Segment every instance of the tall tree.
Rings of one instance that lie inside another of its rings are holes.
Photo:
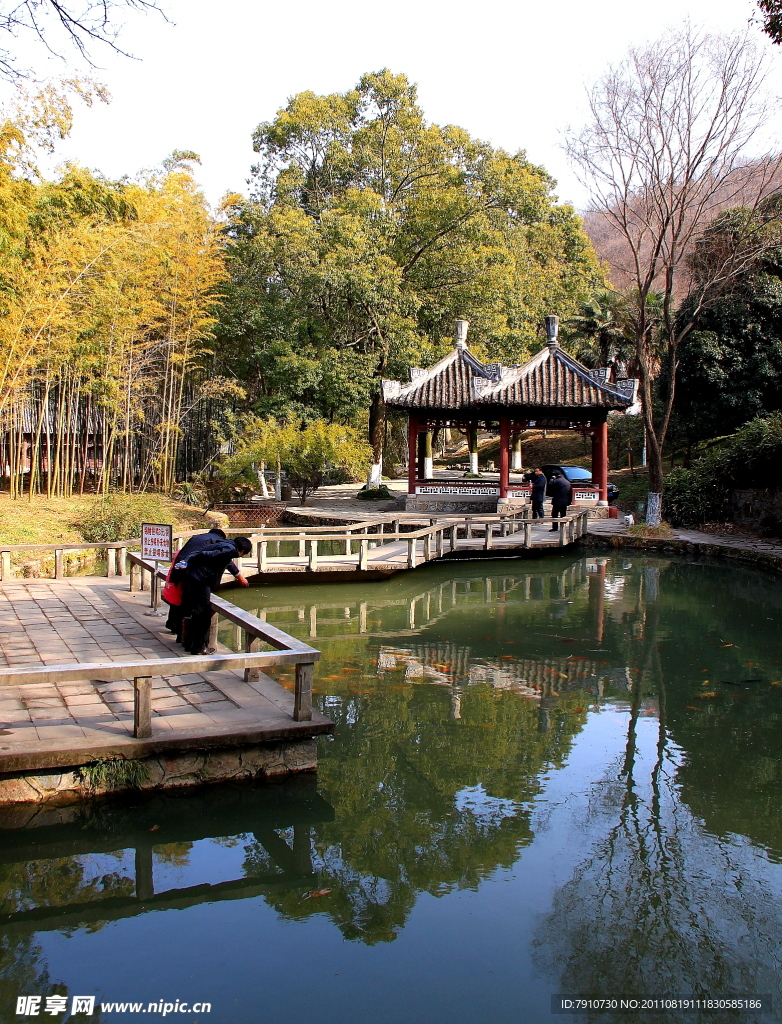
[[[590,119],[582,131],[569,137],[569,154],[590,189],[593,212],[609,224],[622,241],[613,254],[612,267],[635,291],[637,307],[634,337],[649,461],[648,522],[660,522],[663,484],[663,451],[672,413],[680,348],[699,315],[768,248],[767,237],[758,234],[752,213],[774,188],[778,157],[755,162],[751,195],[747,196],[747,159],[770,115],[764,92],[765,62],[748,36],[712,36],[686,26],[649,46],[631,50],[626,60],[599,80],[589,93]],[[720,253],[700,274],[692,273],[693,244],[713,215],[740,196],[749,207],[745,230],[736,230]],[[655,332],[648,329],[647,298],[657,289],[662,295],[661,337],[670,384],[665,402],[656,416],[653,401]],[[677,307],[686,299],[687,316],[677,316]]]
[[[409,366],[436,358],[449,343],[455,319],[469,316],[473,335],[491,357],[513,360],[524,356],[536,337],[543,314],[555,309],[566,317],[603,275],[572,208],[556,204],[551,178],[521,153],[511,155],[475,140],[458,127],[428,124],[418,105],[415,86],[386,70],[364,76],[354,90],[322,97],[309,92],[294,96],[273,121],[259,125],[253,141],[260,158],[254,172],[255,190],[250,202],[237,204],[230,228],[233,284],[229,289],[222,326],[225,354],[244,359],[255,412],[285,414],[284,400],[298,389],[301,403],[316,415],[357,422],[369,412],[368,430],[374,458],[372,481],[377,482],[382,466],[385,414],[380,395],[381,377],[403,375]],[[267,404],[275,394],[283,399],[274,409]],[[289,375],[280,381],[280,359]]]

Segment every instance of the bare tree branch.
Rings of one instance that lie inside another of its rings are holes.
[[[94,67],[91,51],[93,44],[101,44],[124,56],[130,56],[117,42],[122,26],[116,19],[124,11],[156,12],[166,17],[159,0],[0,0],[0,40],[9,36],[16,38],[33,37],[54,56],[65,59],[64,48],[75,47],[82,59]],[[32,76],[30,70],[22,67],[12,48],[7,43],[0,46],[0,78],[15,80]]]
[[[615,237],[608,257],[620,285],[631,288],[638,306],[635,327],[636,360],[640,373],[640,391],[649,452],[650,493],[662,493],[662,454],[673,404],[679,344],[691,330],[696,316],[773,243],[755,229],[753,216],[746,217],[747,235],[733,233],[733,244],[693,274],[692,259],[697,240],[716,215],[738,204],[754,214],[780,185],[781,157],[755,153],[771,114],[764,90],[766,63],[748,36],[713,36],[686,26],[645,48],[631,50],[626,60],[599,80],[589,93],[590,119],[582,131],[568,139],[568,152],[583,182],[589,186],[593,203],[586,222],[604,223],[606,233]],[[648,297],[658,291],[662,299],[662,330],[671,384],[661,416],[656,423],[652,406],[652,385],[656,361],[651,350],[653,332],[647,322]],[[680,314],[682,300],[689,299],[685,322]]]

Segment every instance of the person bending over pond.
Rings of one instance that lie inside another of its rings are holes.
[[[226,540],[226,534],[219,527],[214,527],[205,533],[199,533],[189,538],[173,559],[175,564],[169,576],[170,582],[184,585],[185,571],[176,568],[176,563],[180,561],[186,561],[200,551]],[[175,634],[178,643],[182,643],[183,617],[184,619],[183,604],[178,605],[170,605],[166,627],[170,632]],[[226,569],[243,586],[248,585],[244,577],[234,563],[230,562]]]
[[[189,625],[184,643],[187,651],[193,654],[211,654],[215,651],[207,645],[211,618],[210,603],[212,589],[219,585],[223,573],[234,558],[250,553],[253,546],[247,537],[239,537],[234,541],[222,540],[178,561],[174,567],[178,570],[184,570],[183,616],[189,617]],[[245,586],[250,585],[241,574],[237,574],[237,580]]]

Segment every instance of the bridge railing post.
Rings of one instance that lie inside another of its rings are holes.
[[[416,546],[417,542],[414,538],[407,541],[408,550],[407,557],[407,567],[412,569],[416,567]]]
[[[257,653],[260,649],[260,640],[257,636],[245,631],[245,653]],[[260,669],[249,667],[244,669],[244,682],[256,682],[260,680]]]
[[[258,544],[258,573],[266,573],[268,566],[268,540],[262,539]]]
[[[134,738],[148,738],[152,736],[151,721],[151,676],[136,676],[134,680]]]
[[[310,721],[312,717],[312,689],[314,666],[312,662],[296,663],[295,671],[294,712],[293,717],[295,721]]]
[[[368,556],[368,549],[369,541],[365,538],[360,539],[360,548],[358,565],[358,569],[361,571],[367,570]]]
[[[309,542],[310,547],[309,562],[309,569],[312,571],[316,571],[318,566],[318,539],[310,539]]]
[[[64,553],[62,549],[55,549],[55,579],[59,580],[64,577]]]

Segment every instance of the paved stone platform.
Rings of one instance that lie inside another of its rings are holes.
[[[103,681],[98,678],[84,682],[0,687],[0,771],[17,770],[19,758],[71,750],[80,755],[73,763],[83,763],[85,752],[125,746],[129,756],[160,750],[161,744],[181,747],[187,740],[202,738],[205,745],[215,747],[222,736],[233,745],[244,736],[258,742],[286,737],[303,738],[332,729],[326,719],[314,713],[312,722],[293,722],[293,694],[262,672],[258,682],[245,682],[240,671],[223,670],[214,672],[152,678],[152,742],[133,739],[133,680]],[[26,580],[0,586],[0,664],[11,667],[166,658],[182,655],[182,649],[165,629],[165,617],[148,617],[149,592],[129,593],[127,579],[86,577],[61,580]]]

